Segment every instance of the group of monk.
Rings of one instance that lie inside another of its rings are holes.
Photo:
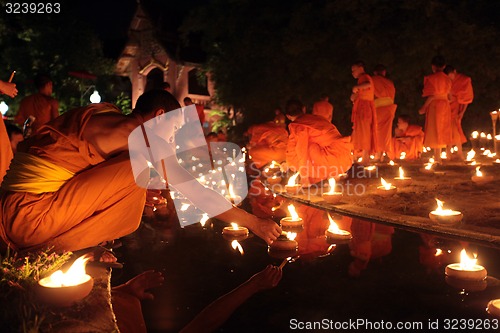
[[[441,157],[441,150],[446,147],[449,153],[454,145],[459,149],[452,157],[462,160],[462,144],[467,142],[460,123],[468,104],[473,101],[473,91],[470,77],[458,73],[451,65],[445,66],[445,60],[440,56],[435,56],[432,61],[433,74],[425,77],[422,96],[426,98],[425,103],[418,113],[426,115],[425,130],[420,126],[410,123],[410,115],[401,114],[397,118],[396,128],[393,135],[393,125],[397,108],[395,101],[396,90],[393,81],[386,77],[387,71],[385,65],[377,65],[372,75],[366,74],[365,65],[362,61],[355,62],[351,67],[352,75],[358,82],[352,89],[351,100],[353,104],[351,119],[353,126],[351,137],[343,137],[332,123],[332,117],[334,108],[325,94],[314,104],[310,113],[306,113],[306,109],[299,100],[291,100],[287,103],[284,114],[278,109],[273,120],[266,123],[251,126],[247,132],[249,153],[256,167],[260,168],[273,161],[286,161],[285,166],[295,172],[300,172],[301,183],[306,186],[347,171],[354,161],[364,164],[370,163],[370,159],[383,162],[385,155],[389,160],[398,159],[414,160],[420,158],[425,146],[434,149],[434,157],[438,162]],[[289,121],[287,132],[285,121],[286,117]]]

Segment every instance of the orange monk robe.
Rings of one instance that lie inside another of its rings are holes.
[[[453,142],[456,143],[465,143],[467,140],[462,128],[461,123],[463,117],[463,113],[459,113],[460,105],[467,105],[472,103],[474,97],[472,84],[471,82],[471,78],[463,74],[457,73],[454,80],[452,81],[452,85],[451,90],[452,100],[450,103],[452,118],[453,132],[452,130]]]
[[[345,172],[352,166],[351,151],[351,146],[347,138],[343,138],[335,126],[322,117],[310,114],[303,114],[296,118],[289,126],[290,134],[286,154],[286,162],[291,169],[300,173],[302,183],[306,182],[312,184]]]
[[[82,139],[82,133],[90,117],[95,113],[104,110],[111,112],[120,112],[114,105],[101,103],[69,111],[51,122],[40,128],[39,132],[24,142],[24,146],[17,150],[36,156],[73,172],[74,176],[66,181],[57,191],[40,193],[5,191],[0,198],[0,203],[2,207],[0,233],[4,241],[16,250],[37,250],[52,247],[55,252],[72,251],[88,247],[129,234],[138,228],[145,204],[146,190],[136,185],[128,152],[106,160],[100,156],[99,151]],[[10,169],[3,181],[9,177]]]
[[[327,101],[318,101],[313,104],[313,107],[312,114],[324,117],[326,119],[330,122],[332,121],[333,113],[334,108],[332,104]]]
[[[431,98],[431,101],[428,105],[425,111],[426,116],[424,146],[432,148],[442,148],[452,143],[452,129],[451,110],[448,98],[451,88],[451,80],[447,75],[442,72],[437,72],[424,78],[423,97]]]
[[[263,218],[279,217],[283,217],[288,214],[282,209],[283,198],[279,196],[274,196],[272,192],[263,185],[259,179],[254,179],[250,184],[247,198],[252,209],[252,213],[258,217]]]
[[[395,87],[392,81],[380,75],[376,75],[372,77],[374,87],[374,91],[376,112],[377,116],[378,152],[391,152],[392,134],[392,130],[393,122],[397,106],[394,102],[395,94]]]
[[[313,259],[326,253],[331,244],[327,243],[325,237],[325,232],[329,226],[329,221],[324,211],[316,208],[304,205],[295,205],[297,213],[303,220],[303,225],[304,231],[297,234],[295,239],[298,243],[299,254],[302,258],[309,259]]]
[[[374,91],[372,78],[366,74],[362,74],[358,79],[358,85],[368,82],[370,83],[369,88],[359,91],[353,105],[351,120],[353,124],[353,131],[351,137],[354,150],[365,150],[369,152],[375,152],[377,148],[377,119],[374,101]]]
[[[58,102],[54,98],[38,93],[31,95],[26,97],[21,101],[18,112],[15,118],[15,122],[21,126],[23,126],[25,121],[30,116],[35,116],[35,121],[32,126],[32,134],[36,131],[43,125],[47,123],[51,120],[59,116],[58,107]]]
[[[397,137],[393,138],[393,154],[392,154],[394,158],[399,158],[402,152],[405,152],[405,159],[417,159],[423,151],[424,133],[421,126],[413,125],[408,125],[407,130],[403,133]]]
[[[288,134],[287,130],[278,124],[271,122],[254,125],[248,129],[247,133],[249,137],[249,142],[247,146],[249,155],[252,157],[252,160],[257,168],[260,168],[274,160],[278,162],[284,161],[286,157],[286,150],[288,139]]]
[[[0,184],[8,168],[13,157],[12,147],[11,146],[10,141],[5,125],[3,118],[0,121]]]

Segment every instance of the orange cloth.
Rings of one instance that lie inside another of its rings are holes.
[[[315,103],[314,103],[313,107],[312,114],[324,117],[326,119],[330,122],[332,121],[333,112],[334,108],[332,104],[327,101],[322,100]]]
[[[447,75],[442,72],[437,72],[424,78],[424,85],[422,97],[432,98],[426,109],[426,116],[425,131],[424,146],[432,148],[442,148],[452,143],[451,116],[451,109],[448,99],[448,95],[451,89],[451,80]]]
[[[401,135],[397,137],[393,138],[393,158],[400,158],[402,152],[406,153],[405,159],[415,159],[419,157],[423,150],[424,133],[421,126],[413,125],[408,125],[407,131]]]
[[[304,231],[298,233],[295,239],[298,243],[298,252],[302,259],[314,259],[327,253],[331,244],[327,243],[325,237],[325,232],[329,226],[329,221],[326,216],[325,211],[305,205],[299,205],[295,204],[297,213],[303,220]]]
[[[451,90],[452,100],[450,103],[452,118],[452,123],[453,127],[452,129],[453,143],[465,143],[467,140],[462,128],[461,123],[463,117],[463,113],[459,115],[459,108],[460,104],[468,105],[468,104],[472,103],[474,97],[472,84],[471,82],[471,78],[463,74],[457,73],[454,80],[452,81],[452,85]]]
[[[36,131],[43,125],[47,123],[51,120],[56,118],[59,116],[58,107],[58,102],[54,98],[38,93],[31,95],[26,97],[21,101],[19,109],[14,121],[23,127],[24,123],[29,116],[35,116],[35,121],[32,126],[32,134]]]
[[[377,120],[376,111],[374,103],[374,91],[372,78],[366,74],[362,74],[358,79],[358,85],[369,82],[370,84],[369,88],[367,89],[360,90],[356,99],[353,105],[351,122],[353,123],[352,142],[354,150],[366,150],[370,152],[375,152],[377,148]]]
[[[347,138],[343,138],[335,126],[322,117],[309,114],[304,114],[295,119],[289,126],[290,134],[286,154],[286,160],[288,165],[292,170],[299,171],[302,181],[306,180],[312,184],[324,179],[330,178],[347,171],[352,166],[351,156],[350,152],[351,148]]]
[[[286,129],[279,125],[273,122],[266,123],[254,125],[248,129],[247,134],[249,136],[248,151],[257,168],[260,168],[274,160],[278,162],[283,162],[286,158],[286,150],[288,139],[288,133]]]
[[[204,106],[200,104],[195,104],[195,105],[200,122],[203,125],[205,121],[205,119]]]
[[[100,156],[96,149],[82,138],[82,134],[88,121],[92,115],[103,110],[120,111],[114,106],[105,102],[69,111],[48,124],[42,126],[36,134],[25,141],[25,152],[37,156],[76,173],[58,191],[38,194],[23,192],[2,191],[0,200],[2,221],[0,233],[4,241],[16,250],[35,250],[53,246],[55,251],[72,251],[96,245],[104,241],[115,239],[133,232],[139,225],[145,202],[146,190],[138,187],[135,182],[128,153],[123,153],[107,160]]]
[[[377,123],[378,145],[377,152],[391,152],[392,134],[392,130],[393,122],[397,106],[394,102],[395,94],[395,87],[392,81],[380,75],[376,75],[372,77],[374,87],[374,91],[377,119]]]
[[[13,155],[12,149],[7,131],[5,125],[3,118],[0,122],[0,183],[6,173],[12,159]]]

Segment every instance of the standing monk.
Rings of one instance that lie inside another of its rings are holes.
[[[429,147],[434,149],[434,159],[440,160],[441,149],[452,143],[451,114],[451,110],[449,100],[449,94],[451,90],[451,80],[443,71],[446,62],[442,56],[435,56],[431,63],[433,74],[429,75],[424,78],[424,84],[422,97],[428,97],[418,114],[426,114],[424,146]]]
[[[35,132],[43,125],[59,116],[57,100],[51,97],[53,92],[53,84],[51,78],[45,75],[37,75],[34,80],[35,86],[37,89],[37,93],[26,97],[21,101],[18,112],[15,118],[16,123],[22,126],[27,119],[32,115],[35,119],[31,126],[33,133]]]
[[[51,247],[57,252],[78,250],[127,235],[139,226],[145,202],[150,169],[142,157],[149,152],[151,161],[165,178],[168,169],[168,184],[186,196],[192,203],[205,212],[219,212],[214,215],[224,221],[237,221],[270,243],[280,235],[281,230],[275,222],[258,218],[232,205],[216,192],[204,187],[179,164],[175,152],[175,133],[184,123],[183,114],[177,101],[171,94],[163,90],[151,90],[140,97],[132,114],[123,116],[117,107],[108,103],[93,104],[69,111],[40,128],[38,132],[23,142],[11,164],[1,186],[0,203],[2,207],[0,230],[0,236],[13,250],[32,251]],[[129,136],[132,134],[145,133],[140,136]],[[138,139],[129,142],[129,137]],[[161,121],[171,115],[167,121]]]
[[[397,106],[394,102],[395,94],[395,88],[394,83],[390,79],[386,78],[386,67],[380,64],[375,67],[374,74],[372,78],[374,86],[374,93],[375,99],[374,101],[376,109],[377,119],[378,146],[377,150],[376,159],[383,160],[383,153],[390,154],[391,150],[392,136],[392,126]],[[394,157],[388,156],[392,159]]]
[[[451,107],[452,123],[452,144],[457,146],[458,150],[457,152],[459,159],[463,159],[462,144],[467,141],[466,137],[463,132],[461,122],[468,105],[472,102],[474,97],[472,84],[471,83],[471,78],[463,74],[457,72],[455,68],[447,64],[444,71],[452,81],[450,107]],[[450,152],[451,146],[446,149]]]
[[[352,141],[353,147],[355,151],[362,151],[363,164],[369,163],[369,156],[371,152],[375,152],[377,148],[377,118],[374,100],[374,87],[372,79],[369,75],[365,73],[365,66],[362,61],[358,61],[351,66],[352,74],[354,78],[358,80],[358,84],[352,88],[351,102],[353,102],[352,117],[351,119],[353,124]]]
[[[313,106],[312,114],[324,117],[326,119],[330,122],[332,121],[334,107],[330,102],[329,104],[329,99],[328,95],[325,94],[321,95],[320,100],[314,103]]]

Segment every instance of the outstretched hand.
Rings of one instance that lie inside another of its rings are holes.
[[[265,269],[259,272],[254,275],[249,279],[249,283],[253,285],[256,289],[258,291],[269,289],[277,286],[282,277],[282,269],[276,266],[268,265]]]
[[[146,290],[157,287],[162,286],[164,279],[162,272],[157,272],[153,270],[149,270],[142,273],[133,278],[124,284],[117,287],[114,289],[128,293],[134,296],[140,300],[150,299],[154,299],[154,295]]]
[[[268,245],[272,244],[281,234],[281,228],[278,224],[271,220],[267,219],[257,218],[257,221],[251,231],[259,237],[263,239]]]

